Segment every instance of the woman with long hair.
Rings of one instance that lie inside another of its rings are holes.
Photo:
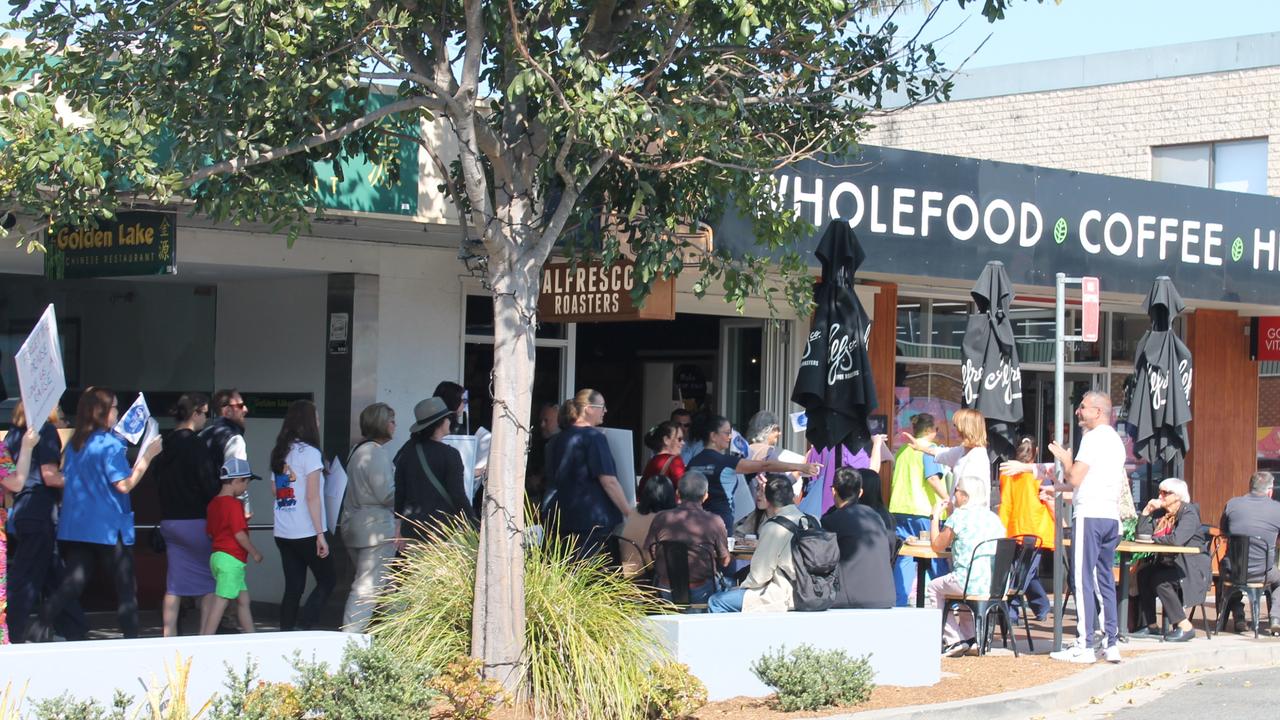
[[[602,423],[607,410],[602,394],[589,388],[581,390],[562,407],[562,417],[569,423],[552,441],[547,450],[546,476],[548,492],[543,515],[560,534],[576,542],[577,552],[582,556],[593,555],[604,548],[608,535],[633,512],[617,476],[614,462],[606,438],[597,428]]]
[[[61,469],[62,442],[58,432],[58,413],[56,407],[46,421],[28,422],[23,401],[19,401],[13,411],[10,431],[3,441],[11,458],[18,459],[22,449],[22,442],[29,430],[38,433],[38,441],[32,450],[28,472],[11,475],[4,487],[15,495],[5,526],[7,537],[8,621],[10,641],[17,644],[25,641],[28,620],[50,573],[54,572],[56,532],[55,511],[58,501],[58,491],[64,484]]]
[[[684,432],[678,424],[669,420],[658,423],[645,434],[643,442],[654,454],[645,466],[641,474],[640,485],[637,489],[637,499],[644,494],[644,485],[649,478],[666,477],[674,489],[686,471],[681,455],[685,442]]]
[[[1022,437],[1015,449],[1014,460],[1001,464],[999,477],[1001,496],[998,513],[1009,537],[1033,535],[1041,539],[1040,550],[1033,561],[1024,590],[1030,607],[1022,610],[1030,610],[1039,621],[1047,617],[1051,605],[1046,592],[1038,578],[1040,564],[1046,551],[1051,554],[1055,546],[1054,514],[1051,503],[1041,500],[1042,484],[1035,470],[1038,452],[1037,442],[1032,437]]]
[[[92,387],[84,391],[78,401],[73,434],[64,455],[63,468],[65,484],[58,530],[59,549],[66,566],[62,583],[41,609],[39,620],[31,629],[35,640],[46,639],[51,622],[71,601],[79,597],[95,567],[105,564],[110,566],[117,596],[117,616],[121,632],[126,639],[138,636],[138,613],[132,548],[135,542],[133,514],[129,495],[147,471],[150,462],[162,448],[157,441],[144,448],[132,469],[127,463],[125,442],[109,431],[118,422],[118,401],[113,391]]]
[[[201,393],[189,393],[181,396],[170,411],[178,426],[163,439],[161,452],[153,463],[152,474],[157,482],[161,508],[160,532],[165,542],[167,560],[166,589],[162,607],[164,637],[177,636],[179,607],[182,597],[199,597],[200,627],[205,627],[215,586],[210,567],[211,543],[206,531],[206,510],[209,503],[218,493],[221,485],[219,478],[213,474],[206,444],[197,434],[205,427],[209,411],[209,399]]]
[[[355,574],[343,616],[343,629],[348,632],[362,633],[368,625],[372,613],[374,597],[384,581],[385,566],[395,555],[396,522],[394,512],[395,491],[394,468],[391,456],[385,447],[395,433],[396,421],[394,410],[386,403],[374,403],[363,410],[358,418],[363,438],[352,450],[347,463],[348,483],[342,509],[341,532],[355,565]]]
[[[298,400],[290,405],[270,456],[270,465],[275,484],[274,537],[280,554],[285,584],[280,610],[280,630],[309,629],[314,626],[336,583],[325,525],[322,482],[323,462],[320,447],[319,417],[315,404],[308,400]],[[317,584],[299,613],[299,607],[309,568]]]

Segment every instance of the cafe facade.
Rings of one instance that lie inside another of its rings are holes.
[[[1254,67],[1053,90],[1031,89],[908,109],[877,121],[861,156],[785,169],[776,176],[780,208],[821,228],[833,220],[849,222],[868,253],[855,290],[873,322],[868,343],[880,410],[890,427],[900,427],[919,411],[946,418],[959,404],[960,342],[971,306],[969,291],[986,261],[1002,260],[1015,286],[1015,328],[1023,370],[1024,432],[1045,441],[1052,433],[1053,279],[1056,272],[1100,278],[1102,315],[1099,341],[1067,345],[1068,397],[1099,387],[1119,402],[1147,321],[1140,303],[1157,275],[1170,275],[1188,306],[1177,326],[1195,358],[1192,447],[1184,472],[1211,517],[1256,467],[1261,428],[1280,425],[1280,387],[1268,402],[1269,374],[1250,352],[1279,311],[1280,157],[1268,141],[1276,113],[1239,100],[1244,86],[1261,99],[1280,90],[1280,57]],[[326,212],[293,244],[264,226],[217,224],[178,208],[138,208],[168,222],[169,258],[158,257],[162,229],[156,217],[124,223],[129,261],[146,264],[146,271],[89,272],[69,254],[59,262],[0,245],[0,411],[18,395],[12,354],[47,303],[57,306],[69,388],[104,385],[128,395],[144,391],[159,414],[180,392],[236,386],[251,404],[247,430],[251,464],[261,475],[287,403],[306,396],[320,406],[326,455],[343,455],[357,431],[355,416],[370,402],[388,402],[403,421],[442,379],[461,382],[470,394],[470,429],[492,425],[487,393],[493,361],[493,315],[478,259],[461,252],[457,213],[439,192],[433,164],[418,155],[396,181],[358,162],[322,188]],[[534,402],[558,402],[585,385],[605,393],[608,425],[642,432],[678,406],[724,413],[741,429],[762,408],[785,419],[809,321],[752,297],[740,311],[709,292],[700,298],[693,273],[659,284],[643,307],[631,303],[627,264],[573,266],[554,257],[543,276]],[[1204,143],[1221,172],[1237,140],[1263,146],[1262,186],[1251,172],[1240,191],[1155,183],[1153,166],[1182,168],[1196,157],[1156,162],[1157,148]],[[255,599],[274,602],[281,590],[270,525],[271,487],[258,482],[250,489],[266,561],[249,569]],[[731,218],[691,233],[694,247],[750,250],[750,224]],[[1169,93],[1168,108],[1145,114],[1145,146],[1102,121],[1136,114]],[[163,560],[138,548],[143,602],[163,586]],[[1193,123],[1173,110],[1190,94],[1216,103],[1217,123]],[[1068,122],[1042,109],[1069,98],[1073,107],[1093,105],[1096,111]],[[103,236],[84,230],[66,246],[102,244]],[[140,496],[139,525],[156,522],[155,508]],[[1117,169],[1104,160],[1144,153],[1146,160]],[[447,152],[448,136],[425,123],[422,130]],[[784,446],[803,451],[803,436],[786,428]],[[1080,324],[1078,294],[1071,294],[1067,322]],[[392,446],[403,444],[411,422],[400,422]],[[1020,145],[998,118],[1032,141]]]

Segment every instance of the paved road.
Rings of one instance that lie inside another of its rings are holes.
[[[1277,683],[1280,683],[1280,667],[1238,672],[1210,674],[1165,692],[1160,698],[1137,706],[1128,706],[1109,715],[1117,720],[1167,720],[1171,717],[1199,718],[1243,717],[1258,714],[1260,709],[1272,707],[1276,696]]]

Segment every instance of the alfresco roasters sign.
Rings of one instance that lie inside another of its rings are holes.
[[[868,255],[861,271],[973,280],[989,260],[1003,260],[1014,283],[1052,286],[1055,273],[1099,277],[1107,291],[1145,294],[1155,276],[1169,274],[1184,297],[1211,300],[1280,304],[1276,283],[1280,278],[1280,198],[884,148],[863,147],[860,156],[847,161],[804,162],[774,174],[778,212],[790,212],[820,228],[835,218],[851,224]],[[750,232],[742,218],[727,218],[716,230],[717,243],[734,251],[749,252]]]

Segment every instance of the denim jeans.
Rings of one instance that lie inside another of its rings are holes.
[[[715,580],[709,580],[701,586],[695,587],[691,587],[689,591],[691,604],[697,604],[706,603],[709,597],[717,591]],[[663,588],[659,590],[660,595],[664,600],[671,601],[672,597],[668,589]]]
[[[708,607],[708,611],[712,613],[720,613],[741,612],[743,607],[743,602],[746,590],[742,588],[737,588],[716,593],[710,596],[707,601]]]

